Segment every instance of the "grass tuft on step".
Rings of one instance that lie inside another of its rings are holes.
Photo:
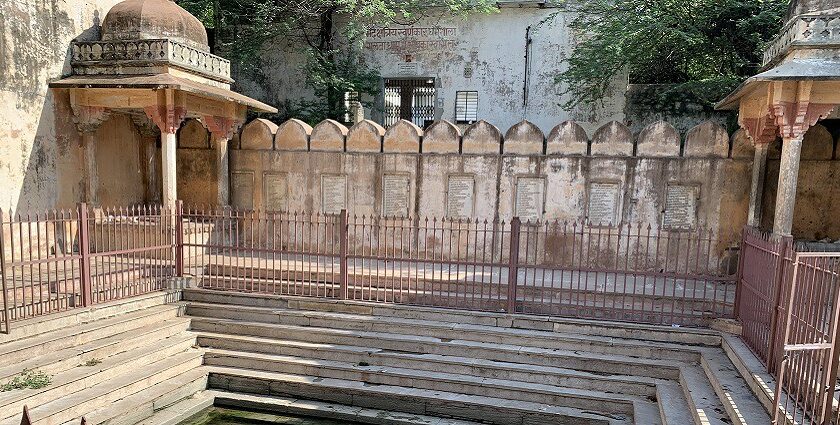
[[[0,385],[0,392],[4,392],[21,389],[38,389],[46,387],[51,383],[52,377],[40,371],[34,370],[24,369],[21,373],[15,376],[7,383]]]

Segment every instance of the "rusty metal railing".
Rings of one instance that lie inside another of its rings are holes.
[[[209,208],[187,208],[183,214],[185,225],[203,228],[184,237],[185,272],[197,276],[203,288],[408,304],[477,310],[514,312],[654,323],[702,326],[714,318],[734,316],[735,287],[734,257],[723,255],[713,233],[703,230],[659,230],[646,226],[593,226],[588,224],[555,222],[524,223],[519,220],[463,220],[428,218],[397,218],[299,213],[249,211]]]
[[[174,257],[176,212],[158,207],[140,207],[95,209],[81,203],[76,209],[47,211],[42,213],[11,216],[0,212],[0,274],[2,278],[2,301],[3,313],[0,318],[3,331],[8,332],[11,324],[15,321],[138,295],[161,289],[166,279],[174,275]]]

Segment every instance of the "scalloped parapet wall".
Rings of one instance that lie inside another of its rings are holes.
[[[387,129],[370,120],[364,120],[349,128],[334,120],[325,120],[312,128],[301,120],[292,119],[278,126],[264,119],[255,119],[243,127],[238,148],[246,150],[268,150],[366,153],[443,154],[537,156],[582,156],[664,158],[686,157],[697,158],[752,158],[753,145],[737,133],[730,136],[724,127],[712,121],[703,122],[682,135],[669,123],[662,121],[651,123],[635,137],[626,125],[616,121],[608,122],[596,130],[590,138],[582,126],[573,121],[566,121],[551,129],[547,137],[541,128],[528,121],[522,121],[503,132],[491,123],[481,120],[465,128],[444,120],[437,121],[424,129],[402,119]]]

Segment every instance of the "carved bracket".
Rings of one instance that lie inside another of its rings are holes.
[[[204,115],[201,120],[205,125],[212,135],[214,140],[230,140],[243,124],[243,121],[232,118],[220,116]]]
[[[168,105],[159,105],[155,106],[150,106],[143,108],[146,114],[158,127],[162,133],[174,134],[180,127],[186,116],[186,108],[178,106]]]
[[[72,105],[73,114],[73,120],[76,125],[79,132],[84,133],[91,133],[96,131],[102,123],[110,117],[112,112],[104,107],[77,105]]]
[[[770,114],[774,119],[780,134],[783,138],[802,138],[809,128],[816,124],[819,120],[828,116],[834,109],[837,105],[829,104],[811,103],[807,102],[780,102],[770,107]]]

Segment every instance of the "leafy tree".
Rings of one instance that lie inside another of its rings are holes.
[[[570,24],[578,43],[568,59],[568,67],[557,76],[556,82],[564,85],[569,99],[563,106],[571,108],[581,103],[595,104],[606,96],[615,77],[629,72],[630,82],[642,84],[669,84],[671,88],[659,94],[664,97],[674,93],[687,93],[706,106],[711,106],[759,68],[764,44],[775,36],[782,25],[788,0],[559,0],[560,11],[573,13]]]
[[[313,123],[328,118],[342,120],[345,114],[344,93],[353,91],[361,96],[374,97],[379,89],[379,73],[365,63],[361,50],[367,29],[372,25],[393,24],[412,24],[422,19],[446,16],[465,16],[472,13],[489,13],[495,11],[495,1],[489,0],[180,0],[180,5],[201,19],[212,31],[213,49],[229,57],[236,72],[248,75],[257,80],[261,79],[260,52],[274,42],[280,40],[298,46],[306,59],[303,64],[307,86],[315,95],[316,101],[291,101],[282,106],[287,115],[296,114]]]

